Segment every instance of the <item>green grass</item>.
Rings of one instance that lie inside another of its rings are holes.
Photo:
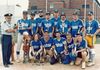
[[[96,43],[96,44],[100,44],[100,38],[97,38]]]

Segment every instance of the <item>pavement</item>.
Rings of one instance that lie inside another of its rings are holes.
[[[82,70],[81,67],[82,66],[74,66],[76,65],[72,66],[69,65],[59,64],[60,63],[53,65],[48,64],[50,63],[40,64],[40,66],[37,65],[33,63],[22,64],[24,63],[20,62],[21,63],[14,62],[14,65],[12,65],[8,68],[5,68],[2,63],[2,54],[1,45],[0,48],[0,70]],[[86,67],[86,69],[84,70],[100,70],[100,44],[96,44],[95,47],[96,54],[95,61],[96,62],[95,66],[90,67]],[[21,50],[21,60],[23,56],[23,53]],[[16,47],[15,45],[15,49],[16,51]],[[14,53],[15,55],[17,54],[15,53]]]

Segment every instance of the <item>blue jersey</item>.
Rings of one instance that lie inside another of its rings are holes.
[[[76,45],[76,49],[77,51],[88,47],[87,46],[86,40],[83,39],[82,42],[78,43],[80,42],[76,42],[79,44]]]
[[[55,38],[54,41],[55,49],[58,54],[59,54],[63,51],[64,51],[65,40],[66,39],[62,38],[59,40]]]
[[[69,53],[72,53],[72,50],[75,49],[74,40],[73,39],[69,42],[66,41],[67,45],[67,49]]]
[[[39,50],[41,45],[42,45],[41,41],[37,40],[39,41],[36,41],[32,40],[31,43],[32,48],[33,46],[34,51],[38,51]]]
[[[18,19],[17,26],[18,24],[18,29],[19,33],[23,34],[24,31],[28,31],[29,33],[29,29],[28,28],[30,27],[30,23],[28,19],[24,20],[25,19],[20,19],[19,21]]]
[[[62,21],[61,19],[58,23],[58,27],[60,32],[66,34],[67,33],[70,26],[70,22],[68,20]]]
[[[97,30],[99,28],[98,21],[94,20],[90,22],[88,21],[86,21],[86,25],[85,26],[87,35],[88,34],[94,34]]]
[[[76,34],[80,31],[83,26],[83,22],[82,21],[78,19],[77,21],[73,21],[70,23],[71,31],[72,36],[75,37]]]
[[[46,19],[42,21],[42,27],[44,32],[47,31],[50,33],[52,33],[53,28],[54,26],[54,22],[51,20],[46,20]]]
[[[54,23],[54,28],[56,33],[56,30],[60,29],[58,27],[58,22],[60,21],[60,17],[56,18],[54,17],[51,19]]]
[[[43,18],[40,17],[36,19],[37,25],[38,23],[38,27],[41,27],[42,25],[42,21],[46,18],[41,17]]]
[[[35,20],[29,19],[31,27],[32,27],[32,34],[37,33],[36,30],[37,32],[38,26],[37,21]]]
[[[56,18],[54,17],[51,19],[54,23],[55,28],[58,24],[59,19],[60,21],[60,17]]]
[[[46,42],[43,37],[41,40],[42,44],[43,45],[45,49],[49,50],[54,44],[53,42],[53,38],[50,37],[48,41]]]

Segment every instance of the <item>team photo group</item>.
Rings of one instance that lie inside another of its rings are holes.
[[[87,67],[89,67],[95,65],[95,46],[94,46],[96,39],[96,34],[100,31],[99,27],[99,23],[98,21],[94,19],[94,13],[91,11],[87,12],[87,19],[83,20],[80,19],[79,13],[76,12],[72,13],[72,20],[67,19],[66,12],[61,12],[60,14],[58,10],[54,10],[53,12],[53,16],[51,19],[51,13],[49,12],[44,13],[42,9],[38,11],[39,17],[37,18],[34,17],[37,15],[35,12],[31,12],[29,15],[28,11],[23,11],[22,14],[22,19],[19,19],[17,23],[16,21],[16,24],[12,23],[11,21],[13,14],[10,13],[4,14],[5,20],[1,25],[1,29],[2,37],[1,36],[2,53],[3,63],[4,67],[9,67],[9,65],[13,65],[12,60],[13,61],[21,62],[20,58],[21,52],[22,50],[23,52],[23,64],[29,63],[29,62],[38,64],[42,64],[48,62],[52,65],[54,65],[57,63],[74,65],[78,66],[81,65],[81,68],[84,69]],[[15,52],[14,50],[15,46],[15,44],[13,40],[13,35],[16,31],[18,35],[17,40],[16,50]],[[14,52],[17,54],[16,55],[17,59],[14,59]],[[12,61],[10,61],[11,59]],[[31,57],[33,58],[30,58]]]

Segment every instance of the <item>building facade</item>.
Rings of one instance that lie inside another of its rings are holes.
[[[80,16],[84,16],[85,2],[85,0],[47,0],[47,10],[51,12],[55,9],[58,9],[60,12],[63,11],[67,14],[66,15],[70,17],[74,11],[79,11],[80,15]],[[46,11],[46,0],[29,0],[29,10],[37,10],[41,9],[45,11]],[[100,14],[99,11],[100,13],[100,8],[97,6],[95,2],[92,1],[94,0],[87,0],[86,9],[87,7],[87,12],[90,11],[96,10],[94,11],[96,18],[99,18]]]

